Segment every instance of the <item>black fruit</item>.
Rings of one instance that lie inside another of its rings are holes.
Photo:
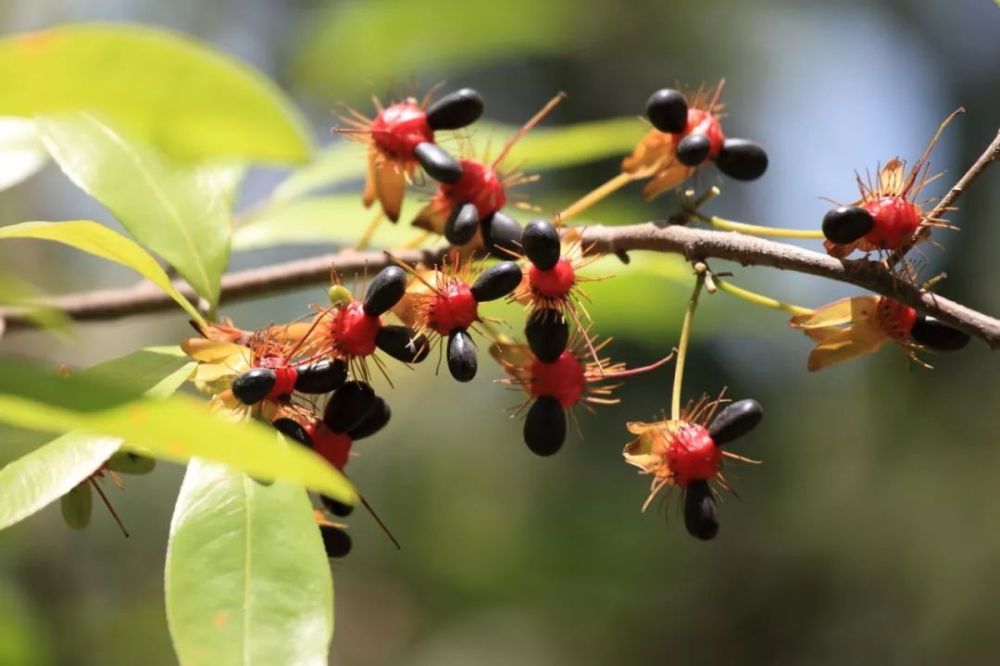
[[[414,156],[429,176],[437,181],[448,184],[457,183],[462,174],[462,168],[460,162],[434,143],[425,141],[418,144],[414,149]]]
[[[477,372],[477,359],[476,348],[470,335],[463,329],[456,329],[450,333],[448,340],[447,355],[448,368],[452,376],[460,382],[467,382],[472,380]]]
[[[367,289],[363,305],[365,314],[374,317],[379,316],[391,309],[401,299],[405,292],[407,280],[407,273],[398,266],[388,266],[375,275]]]
[[[333,514],[340,517],[348,517],[353,511],[354,507],[327,496],[321,494],[320,499],[323,505]]]
[[[492,301],[507,295],[515,289],[521,283],[523,276],[522,268],[512,261],[501,261],[483,271],[471,285],[470,291],[477,302]]]
[[[380,397],[376,397],[373,407],[361,422],[347,433],[353,441],[356,441],[374,435],[387,425],[391,417],[391,411],[388,404],[385,400]]]
[[[275,371],[268,368],[254,368],[237,376],[230,385],[234,396],[241,402],[247,405],[253,405],[266,398],[274,386],[276,379]]]
[[[295,441],[308,447],[312,447],[313,441],[301,424],[294,420],[289,418],[279,418],[272,422],[273,427],[287,437]]]
[[[830,210],[825,214],[822,223],[822,231],[827,240],[837,244],[847,244],[855,242],[869,232],[874,226],[875,222],[873,217],[865,208],[857,206],[841,206]]]
[[[695,167],[703,163],[708,157],[710,150],[710,141],[707,135],[700,133],[693,133],[685,136],[677,143],[676,150],[676,156],[678,161],[682,164],[689,167]]]
[[[383,351],[394,358],[407,363],[417,363],[425,359],[429,351],[428,341],[423,334],[416,334],[410,327],[397,325],[381,326],[376,336],[376,345]]]
[[[717,446],[722,446],[740,437],[753,429],[759,423],[763,416],[762,406],[754,399],[745,399],[729,404],[716,415],[708,428],[708,432]]]
[[[525,255],[539,270],[550,270],[555,266],[561,255],[561,246],[559,233],[553,224],[546,220],[539,219],[531,221],[524,227],[521,241]]]
[[[352,545],[351,539],[345,531],[339,528],[329,525],[321,525],[320,530],[325,550],[328,558],[341,558],[347,555],[351,551]]]
[[[446,95],[435,102],[427,109],[426,114],[428,123],[433,130],[450,130],[463,128],[475,122],[484,112],[484,101],[478,92],[470,88],[463,88]]]
[[[548,456],[557,452],[563,444],[566,436],[566,417],[559,401],[554,398],[546,396],[541,396],[534,401],[528,411],[524,425],[523,432],[525,442],[531,451],[540,456]]]
[[[745,139],[733,138],[727,138],[723,143],[722,147],[716,159],[716,165],[722,173],[737,180],[750,181],[761,177],[765,172],[768,166],[768,156],[764,150],[759,144]]]
[[[482,232],[485,246],[493,256],[502,259],[509,259],[518,253],[522,236],[522,229],[517,221],[501,212],[497,212],[482,222]]]
[[[372,389],[368,384],[358,381],[351,381],[338,388],[330,398],[324,411],[323,422],[335,433],[345,434],[358,427],[368,416],[376,406],[377,397]]]
[[[569,337],[569,328],[568,323],[560,311],[547,308],[541,308],[533,311],[528,317],[525,328],[525,333],[529,346],[536,357],[544,363],[551,363],[557,360],[566,349]]]
[[[347,367],[345,362],[341,360],[332,360],[326,359],[311,364],[296,366],[297,374],[295,385],[295,390],[310,394],[323,394],[328,393],[340,387],[346,381],[347,373]]]
[[[445,226],[444,234],[449,243],[456,246],[462,246],[471,241],[479,225],[478,209],[471,203],[465,203],[456,206],[451,212]]]
[[[919,314],[910,333],[912,339],[919,344],[937,351],[956,351],[965,347],[970,340],[970,336],[964,332],[949,326],[931,316]]]
[[[652,94],[646,104],[646,115],[656,129],[666,133],[678,133],[683,131],[687,126],[688,108],[687,103],[683,95],[677,90],[665,88],[657,91]]]
[[[691,535],[701,540],[710,540],[717,535],[719,528],[717,506],[708,483],[704,481],[694,481],[685,489],[684,502],[684,518],[685,526]]]

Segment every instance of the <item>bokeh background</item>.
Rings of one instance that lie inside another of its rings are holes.
[[[491,381],[500,373],[487,363],[469,387],[433,375],[433,366],[395,374],[393,423],[352,464],[354,476],[405,545],[398,553],[362,513],[351,519],[356,550],[335,567],[337,625],[331,664],[392,665],[685,663],[784,664],[993,664],[1000,649],[1000,498],[1000,380],[996,355],[977,342],[958,355],[933,357],[934,372],[911,367],[896,349],[818,374],[806,373],[807,339],[788,329],[783,317],[719,295],[703,298],[685,390],[756,397],[768,410],[763,424],[737,448],[765,463],[730,472],[739,494],[722,505],[722,530],[715,542],[697,543],[685,534],[675,507],[639,514],[647,484],[620,460],[627,420],[647,420],[669,405],[669,370],[631,380],[619,393],[622,404],[579,416],[583,432],[552,460],[533,457],[520,441],[520,423],[505,413],[519,398]],[[662,85],[712,83],[725,76],[728,132],[757,139],[769,148],[772,168],[758,184],[726,183],[710,210],[736,219],[794,227],[815,227],[829,204],[818,197],[851,200],[854,172],[896,155],[915,159],[944,115],[962,104],[968,111],[945,132],[933,163],[947,174],[929,192],[939,195],[981,151],[1000,126],[1000,9],[991,0],[802,2],[509,0],[499,4],[456,0],[363,2],[140,0],[7,0],[0,5],[0,32],[7,34],[67,21],[132,20],[178,29],[247,61],[277,80],[313,121],[317,139],[327,144],[337,100],[361,107],[396,83],[472,85],[485,94],[490,119],[518,124],[559,89],[570,96],[546,123],[553,125],[639,113],[649,92]],[[163,611],[162,573],[169,518],[183,469],[163,463],[155,475],[132,482],[117,503],[134,536],[125,541],[102,512],[85,533],[66,530],[55,506],[0,534],[0,664],[175,664]],[[945,249],[930,251],[927,273],[948,272],[939,291],[989,313],[1000,313],[995,267],[1000,237],[1000,172],[991,172],[965,196],[954,219],[962,232],[939,234]],[[616,268],[623,286],[601,293],[595,329],[615,335],[612,354],[630,363],[648,363],[674,344],[689,280],[628,283],[627,269]],[[11,332],[0,343],[5,351],[84,366],[144,345],[174,343],[189,333],[182,315],[166,314],[78,327],[70,343],[36,332]],[[129,283],[131,274],[57,246],[0,247],[0,263],[52,293]],[[0,197],[0,224],[35,219],[112,218],[51,167]],[[721,265],[741,284],[810,306],[856,292],[805,277]],[[554,173],[526,189],[532,200],[555,209],[616,172],[616,158]],[[324,294],[314,289],[224,309],[247,327],[295,317]],[[638,221],[670,213],[671,197],[646,205],[630,187],[594,221]],[[325,252],[331,247],[314,245],[239,254],[236,268]],[[263,198],[282,173],[260,169],[243,187],[244,206]]]

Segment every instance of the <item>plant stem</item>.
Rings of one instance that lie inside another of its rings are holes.
[[[793,316],[805,314],[812,312],[811,309],[796,305],[782,302],[772,298],[741,288],[718,279],[714,277],[714,284],[721,290],[731,295],[742,299],[750,303],[767,308],[782,311]]]
[[[671,419],[676,420],[680,419],[682,386],[686,357],[694,315],[696,310],[700,293],[704,285],[706,277],[706,267],[700,262],[695,266],[696,276],[695,286],[687,307],[683,321],[680,340],[678,346],[673,385],[671,408]]]
[[[824,238],[821,230],[788,229],[755,225],[725,219],[714,216],[707,216],[698,212],[693,212],[695,217],[715,228],[726,231],[734,231],[754,236],[820,240]]]

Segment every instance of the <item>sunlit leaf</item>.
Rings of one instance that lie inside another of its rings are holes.
[[[522,62],[529,56],[550,53],[564,53],[569,48],[583,46],[601,25],[592,18],[597,12],[592,9],[583,11],[578,3],[567,0],[536,2],[529,0],[508,0],[503,3],[472,3],[461,0],[429,0],[417,3],[406,0],[388,0],[381,2],[337,3],[324,16],[309,18],[312,31],[294,64],[293,75],[320,96],[354,97],[370,91],[373,83],[381,89],[395,81],[398,89],[406,89],[404,77],[411,72],[427,72],[436,68],[460,71],[488,62],[511,60]],[[435,29],[437,16],[460,21],[461,29]]]
[[[636,117],[621,117],[604,120],[551,127],[542,126],[534,128],[518,141],[504,161],[504,165],[520,165],[526,172],[541,171],[577,165],[627,154],[648,128]],[[488,143],[493,154],[517,131],[518,127],[486,123],[476,124],[472,140],[475,147],[475,156],[483,157]]]
[[[165,578],[168,623],[179,661],[183,666],[210,664],[214,666],[268,664],[325,665],[333,629],[333,588],[330,568],[308,498],[302,488],[280,482],[265,486],[227,468],[195,460],[189,464],[171,523]]]
[[[29,119],[13,117],[0,117],[0,192],[23,181],[42,168],[48,159],[47,151],[37,135],[34,123]]]
[[[43,298],[44,294],[34,286],[16,277],[9,275],[0,274],[0,305],[9,307],[29,321],[40,327],[51,330],[60,331],[65,329],[70,321],[66,315],[57,310],[38,303],[39,299]],[[11,227],[0,227],[0,239],[4,230]]]
[[[203,318],[189,301],[175,289],[170,279],[154,258],[135,242],[105,226],[93,221],[78,220],[62,222],[28,222],[0,227],[0,239],[28,238],[49,240],[62,243],[135,270],[169,295],[197,322],[204,322]],[[4,282],[0,281],[0,293]]]
[[[348,481],[319,455],[299,445],[276,442],[273,429],[256,422],[231,423],[208,411],[204,403],[182,394],[163,399],[137,398],[129,387],[84,374],[64,378],[36,363],[4,358],[0,382],[0,420],[20,427],[53,432],[83,431],[123,439],[123,447],[145,455],[180,462],[195,457],[224,463],[262,479],[283,479],[349,502],[353,500],[353,491]]]
[[[0,469],[0,495],[4,500],[0,505],[0,530],[5,528],[31,515],[68,492],[97,470],[121,446],[121,439],[73,432],[63,435]],[[194,365],[178,347],[161,347],[141,350],[85,370],[80,375],[105,381],[118,380],[120,386],[126,386],[136,396],[145,395],[156,398],[163,398],[174,393],[190,375]]]
[[[174,32],[132,25],[89,24],[61,26],[0,39],[0,115],[31,116],[81,111],[96,112],[129,129],[131,133],[179,159],[227,158],[281,162],[303,161],[309,153],[309,137],[299,113],[272,82],[248,66]]]
[[[167,159],[150,147],[131,141],[92,114],[39,118],[39,128],[46,146],[60,167],[75,184],[107,207],[136,240],[172,264],[197,292],[213,304],[218,302],[220,277],[228,262],[232,200],[243,169],[217,166],[183,166]]]

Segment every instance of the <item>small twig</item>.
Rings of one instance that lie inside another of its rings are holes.
[[[938,218],[948,210],[954,203],[985,170],[989,166],[1000,158],[1000,130],[997,135],[981,155],[948,192],[924,218],[930,220]],[[931,227],[924,227],[915,236],[912,241],[892,254],[887,261],[888,265],[893,266],[899,263],[912,247],[929,236]]]

